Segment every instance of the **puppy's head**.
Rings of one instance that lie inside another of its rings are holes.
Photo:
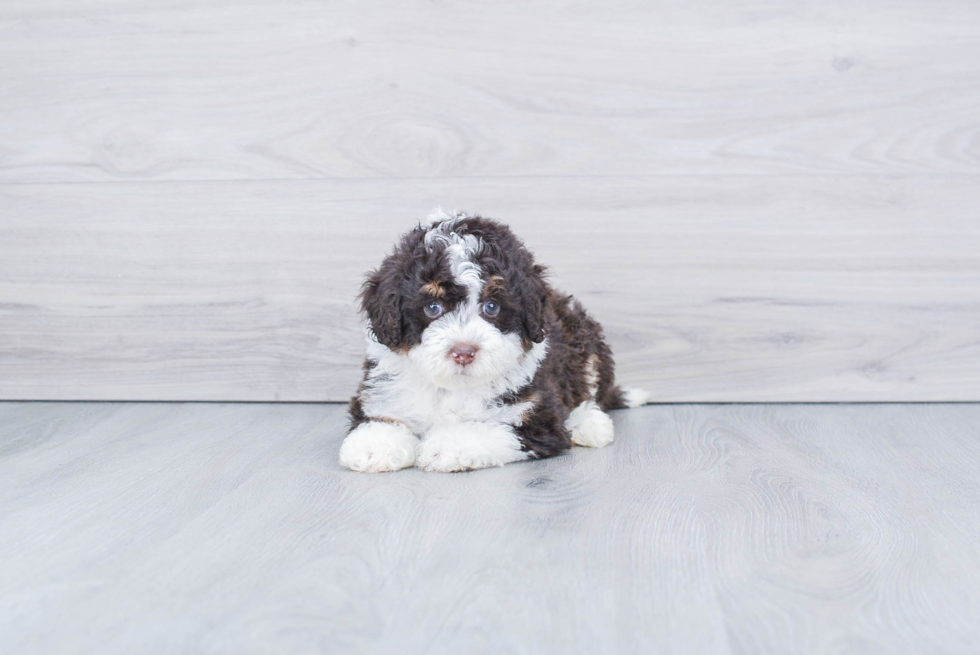
[[[361,304],[376,340],[393,352],[409,358],[421,372],[438,385],[450,389],[492,384],[519,374],[525,359],[523,355],[545,340],[545,317],[548,289],[542,268],[534,263],[533,257],[505,225],[484,218],[439,213],[405,236],[377,270],[370,274],[361,292]]]

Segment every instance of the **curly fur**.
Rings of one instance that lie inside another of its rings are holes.
[[[367,278],[359,298],[367,321],[367,351],[364,380],[350,404],[350,432],[342,448],[342,464],[358,471],[394,470],[416,464],[428,470],[453,471],[496,466],[524,459],[554,456],[575,444],[594,447],[604,446],[613,440],[612,422],[604,411],[642,404],[647,398],[641,390],[622,390],[615,383],[613,356],[600,327],[578,301],[551,288],[543,268],[506,225],[483,217],[437,213],[402,237],[392,253]],[[460,343],[471,345],[476,353],[471,363],[461,364],[451,356],[451,348]],[[403,452],[414,437],[420,439],[414,458]],[[444,312],[431,318],[425,311],[436,303]],[[500,313],[489,313],[487,301],[496,303]],[[384,445],[385,434],[398,443]]]

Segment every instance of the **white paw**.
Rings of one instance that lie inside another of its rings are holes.
[[[623,396],[625,405],[629,408],[635,408],[646,404],[649,400],[649,393],[644,390],[635,388],[627,388],[623,390]]]
[[[600,409],[594,401],[586,401],[579,404],[570,414],[564,425],[571,432],[573,441],[576,445],[588,447],[604,447],[614,440],[614,430],[613,423],[610,417]]]
[[[413,466],[418,439],[404,424],[372,421],[362,424],[348,434],[340,448],[339,459],[341,465],[360,472],[377,472],[394,471]]]
[[[529,453],[522,451],[519,438],[509,426],[477,422],[458,422],[437,425],[426,434],[418,449],[416,464],[427,471],[444,472],[461,471],[500,466],[511,462],[527,459]]]

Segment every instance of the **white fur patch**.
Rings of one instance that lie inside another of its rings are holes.
[[[623,389],[624,402],[628,408],[632,408],[639,407],[646,404],[649,400],[649,393],[641,389],[631,388]]]
[[[511,462],[523,460],[529,458],[529,453],[522,451],[519,438],[509,426],[479,422],[468,421],[460,422],[442,423],[432,428],[418,447],[416,462],[419,467],[428,471],[447,472],[460,471],[501,466]]]
[[[393,351],[368,336],[367,343],[367,358],[376,364],[369,372],[361,396],[363,410],[367,416],[393,418],[406,423],[414,433],[422,435],[436,424],[447,420],[476,421],[519,425],[525,412],[530,410],[531,404],[500,405],[496,401],[502,394],[519,390],[530,382],[547,353],[547,341],[536,344],[527,352],[523,351],[516,335],[502,333],[481,319],[477,319],[484,325],[477,332],[485,338],[474,341],[481,349],[473,363],[458,373],[446,354],[456,335],[452,329],[442,334],[431,325],[423,336],[423,343],[405,354]]]
[[[478,306],[468,301],[457,308],[436,320],[424,330],[420,343],[411,349],[408,356],[418,369],[424,373],[434,382],[448,389],[487,386],[519,367],[524,353],[518,334],[504,333],[480,316]],[[475,359],[463,368],[447,355],[455,343],[470,343],[478,348]]]
[[[469,300],[475,304],[478,300],[483,284],[480,267],[471,260],[479,254],[483,246],[482,242],[474,235],[460,235],[454,231],[456,225],[468,216],[458,211],[448,215],[440,209],[432,213],[428,218],[430,226],[424,238],[427,249],[431,252],[438,246],[444,247],[443,256],[448,262],[454,281],[468,289]]]
[[[467,217],[465,213],[460,211],[446,212],[440,207],[436,207],[426,218],[427,227],[432,227],[445,222],[455,220],[457,221]]]
[[[339,455],[340,464],[355,471],[364,472],[378,472],[393,471],[414,466],[418,440],[406,426],[402,424],[372,421],[362,424],[348,434],[341,447]]]
[[[572,411],[565,422],[565,427],[572,433],[572,440],[576,445],[588,447],[602,447],[612,443],[614,436],[614,428],[612,420],[606,413],[602,411],[594,401],[590,400],[581,403]]]

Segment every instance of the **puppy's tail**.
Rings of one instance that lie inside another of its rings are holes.
[[[649,402],[650,396],[648,392],[644,390],[636,388],[626,388],[621,390],[624,404],[626,408],[633,408],[643,406]]]
[[[601,404],[603,410],[633,408],[639,407],[646,404],[650,398],[649,393],[644,390],[635,388],[623,388],[615,386]]]

